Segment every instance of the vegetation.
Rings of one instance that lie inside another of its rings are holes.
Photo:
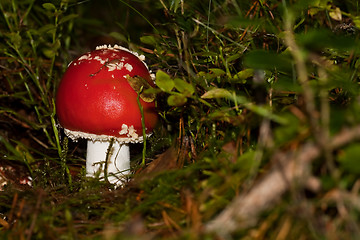
[[[1,0],[0,5],[0,123],[0,235],[3,239],[356,239],[360,234],[359,156],[360,152],[359,36],[360,18],[358,1],[286,0],[221,1],[143,0],[84,1],[68,0],[47,1],[24,0]],[[83,168],[86,146],[85,141],[74,142],[68,139],[57,122],[54,98],[58,84],[69,62],[77,56],[102,44],[119,44],[145,55],[149,67],[156,76],[156,88],[147,89],[148,93],[155,94],[160,121],[152,136],[147,139],[145,156],[142,144],[134,144],[132,151],[132,173],[127,184],[118,189],[97,179],[86,179]]]

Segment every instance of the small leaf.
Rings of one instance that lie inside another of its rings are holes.
[[[140,92],[140,97],[143,101],[148,102],[152,102],[155,100],[156,96],[156,94],[152,92],[148,91],[144,91],[151,88],[150,84],[143,78],[137,76],[135,77],[130,77],[128,74],[127,77],[126,77],[129,84],[134,90],[135,92],[139,94]]]
[[[180,106],[184,105],[187,101],[187,98],[185,96],[181,95],[170,95],[167,100],[168,105],[171,106]]]
[[[149,94],[154,94],[156,95],[162,92],[159,88],[155,88],[151,87],[147,89],[144,89],[143,91],[144,93]]]
[[[175,88],[181,93],[182,93],[187,96],[191,96],[195,91],[195,90],[192,84],[188,83],[183,80],[179,78],[175,78],[174,80]]]
[[[239,54],[235,54],[231,56],[226,59],[228,61],[226,62],[231,62],[241,57],[243,55]]]
[[[126,42],[127,42],[127,41],[126,37],[122,34],[118,32],[113,32],[109,33],[110,34],[108,35],[112,37],[119,41]]]
[[[18,33],[13,32],[8,34],[7,33],[7,37],[11,38],[10,39],[10,42],[15,46],[13,47],[18,48],[20,47],[22,42],[22,38],[20,34],[17,32]]]
[[[337,21],[341,21],[342,19],[342,14],[340,8],[336,7],[334,11],[333,9],[329,14],[329,16],[333,19]]]
[[[352,20],[353,22],[357,28],[360,28],[360,17],[358,16],[355,17],[354,16]]]
[[[233,94],[229,91],[225,89],[221,88],[215,88],[208,91],[201,96],[201,98],[207,99],[218,98],[225,98],[233,96],[231,95]]]
[[[360,145],[359,143],[355,143],[349,146],[344,149],[344,153],[343,151],[338,158],[339,161],[344,170],[348,171],[351,173],[360,174],[360,163],[359,159],[360,153]]]
[[[216,68],[210,68],[210,70],[212,73],[213,74],[216,76],[219,76],[226,75],[226,72],[224,70]]]
[[[169,75],[164,72],[160,70],[156,72],[156,84],[159,88],[165,92],[169,92],[174,88],[175,84],[173,80],[171,79]]]
[[[42,53],[48,58],[53,58],[56,54],[56,52],[52,49],[48,48],[44,48],[43,50],[42,48]]]
[[[61,46],[61,43],[59,39],[57,41],[48,48],[43,48],[42,51],[44,55],[48,58],[52,58],[57,55],[58,51],[58,50]]]
[[[142,36],[141,38],[140,36],[140,41],[143,43],[154,46],[158,43],[157,42],[154,36]]]
[[[47,33],[54,30],[55,29],[56,29],[55,25],[51,24],[45,24],[47,25],[43,25],[40,29],[39,27],[38,33],[41,34]]]
[[[307,34],[300,34],[297,36],[298,42],[306,48],[310,50],[319,50],[329,48],[333,48],[341,50],[358,49],[358,43],[355,39],[348,37],[344,35],[338,35],[326,29],[318,29],[314,30],[310,30],[305,33]]]
[[[234,125],[238,125],[242,123],[244,119],[243,118],[240,114],[240,116],[235,114],[233,114],[233,111],[229,109],[220,109],[203,116],[208,120],[223,121]]]
[[[286,76],[280,76],[274,84],[272,84],[273,88],[277,91],[294,92],[301,92],[302,90],[302,89],[301,85],[297,81],[290,77]]]
[[[259,115],[269,119],[277,123],[282,124],[288,124],[288,123],[287,119],[273,113],[272,112],[268,107],[257,105],[252,103],[251,103],[244,104],[244,106],[251,111]],[[243,98],[239,100],[244,102],[244,98]],[[241,103],[240,101],[239,103]]]
[[[248,18],[244,18],[243,16],[239,17],[238,16],[236,17],[230,17],[225,26],[228,28],[232,29],[245,28],[249,26],[255,26],[263,24],[265,22],[261,19],[257,19],[253,18],[252,19]]]
[[[68,15],[60,19],[59,24],[62,24],[68,21],[78,17],[78,14],[72,14]]]
[[[47,10],[51,11],[55,11],[56,9],[55,5],[54,5],[51,3],[46,3],[42,4],[42,7]]]
[[[250,52],[245,56],[245,57],[244,61],[245,65],[251,68],[256,69],[269,70],[271,71],[275,69],[286,72],[290,72],[292,71],[291,58],[285,54],[278,54],[274,52],[267,51],[261,50],[255,50]]]
[[[234,75],[233,78],[235,80],[244,80],[253,76],[254,74],[254,69],[245,69],[241,71]]]
[[[285,144],[289,143],[298,136],[300,129],[302,129],[305,127],[300,125],[300,122],[298,118],[292,114],[288,113],[287,114],[283,114],[282,117],[287,120],[289,124],[280,125],[275,128],[273,132],[274,132],[274,138],[277,142],[279,144]]]
[[[319,12],[321,11],[321,9],[316,7],[314,8],[310,8],[308,11],[309,15],[313,17],[315,15]]]

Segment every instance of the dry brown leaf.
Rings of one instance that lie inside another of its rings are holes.
[[[178,158],[177,151],[175,147],[171,147],[163,153],[157,156],[157,158],[148,164],[138,175],[134,181],[139,180],[141,181],[153,177],[162,172],[167,170],[176,169],[178,168]]]

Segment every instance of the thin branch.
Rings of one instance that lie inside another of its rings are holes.
[[[266,175],[260,179],[256,185],[248,192],[236,197],[230,205],[226,208],[214,219],[205,226],[205,232],[215,232],[222,236],[226,236],[234,231],[254,226],[257,222],[259,215],[272,207],[280,200],[282,195],[291,188],[294,184],[299,188],[304,188],[310,176],[309,164],[322,154],[322,147],[312,143],[306,143],[296,150],[284,151],[280,151],[274,154],[271,160],[276,163]],[[355,127],[345,129],[332,138],[328,143],[333,150],[337,149],[353,141],[360,139],[360,125]]]

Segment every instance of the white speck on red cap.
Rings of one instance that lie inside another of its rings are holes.
[[[96,49],[96,50],[100,50],[102,49],[107,50],[105,49],[116,50],[121,50],[129,52],[133,54],[137,57],[143,62],[144,62],[144,63],[148,70],[148,67],[144,61],[145,61],[145,57],[144,55],[140,55],[136,52],[134,52],[124,47],[120,46],[116,44],[114,46],[108,45],[104,44],[106,45],[97,46]]]
[[[125,65],[126,71],[127,69],[130,73],[133,69],[133,66],[128,63],[126,63]]]
[[[106,65],[108,69],[108,71],[120,70],[124,67],[124,63],[122,62],[118,63],[110,63]]]

